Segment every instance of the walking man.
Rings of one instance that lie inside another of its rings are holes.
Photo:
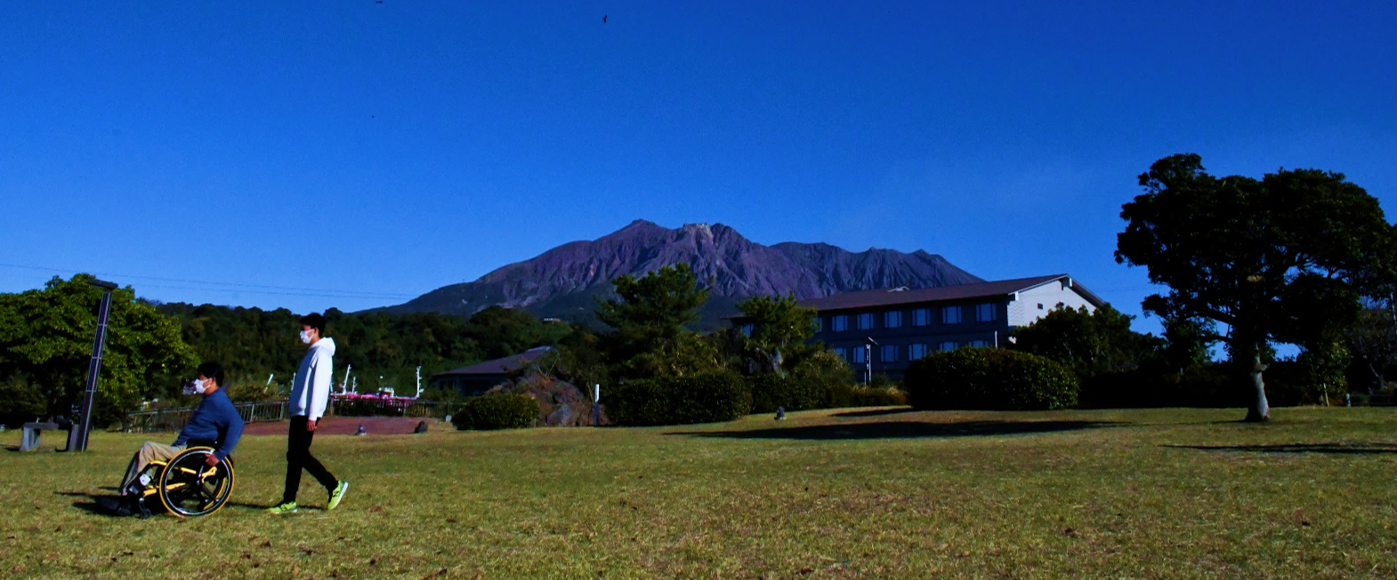
[[[268,509],[268,513],[277,514],[293,513],[297,511],[296,499],[303,469],[311,474],[330,494],[325,510],[333,510],[339,505],[348,487],[348,482],[336,479],[309,451],[317,425],[327,406],[333,368],[332,358],[336,349],[333,338],[322,337],[325,330],[325,318],[317,312],[300,318],[301,341],[309,345],[309,351],[303,359],[294,381],[288,405],[292,417],[289,428],[287,458],[288,462],[283,499],[280,504]]]

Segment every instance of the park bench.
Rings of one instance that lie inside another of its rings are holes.
[[[22,437],[20,451],[28,451],[37,448],[39,444],[41,432],[44,430],[63,430],[68,432],[70,441],[74,425],[69,421],[55,422],[57,421],[40,422],[36,421],[23,424],[22,429]],[[66,448],[61,451],[66,451]]]

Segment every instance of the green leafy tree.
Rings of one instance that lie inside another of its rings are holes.
[[[1263,377],[1268,362],[1264,356],[1271,341],[1301,344],[1326,334],[1325,326],[1340,326],[1358,311],[1358,282],[1392,252],[1393,233],[1376,199],[1340,174],[1316,170],[1280,170],[1259,180],[1242,176],[1215,177],[1204,172],[1199,155],[1181,154],[1159,160],[1138,180],[1145,192],[1123,206],[1121,216],[1128,224],[1118,236],[1117,262],[1146,267],[1152,282],[1169,286],[1169,292],[1148,297],[1142,306],[1163,318],[1209,319],[1227,327],[1227,334],[1210,333],[1206,338],[1224,341],[1251,379],[1247,421],[1266,421],[1271,417]]]
[[[1045,357],[1066,365],[1082,380],[1106,373],[1116,373],[1134,370],[1146,357],[1153,357],[1162,344],[1158,338],[1135,332],[1131,328],[1132,316],[1121,313],[1108,305],[1104,305],[1091,313],[1084,307],[1076,309],[1058,307],[1031,325],[1014,330],[1012,349]]]
[[[102,289],[89,285],[90,276],[81,273],[66,281],[55,277],[40,290],[0,295],[0,378],[22,404],[10,408],[14,411],[32,411],[42,399],[45,415],[69,415],[84,393]],[[179,321],[136,299],[131,286],[113,290],[105,349],[92,414],[95,425],[108,425],[120,419],[121,415],[139,406],[143,398],[162,393],[162,387],[177,383],[181,373],[189,373],[198,362],[193,350],[181,340]],[[10,415],[5,421],[34,419]]]
[[[1369,392],[1384,388],[1386,371],[1397,364],[1397,330],[1392,311],[1374,302],[1361,311],[1354,325],[1347,329],[1344,337],[1348,348],[1372,377]]]
[[[746,337],[746,346],[753,358],[760,359],[760,366],[784,375],[783,362],[788,359],[799,360],[809,351],[818,348],[805,344],[813,335],[816,310],[798,307],[796,297],[792,293],[783,297],[755,296],[736,304],[745,322],[750,325],[750,336]]]
[[[663,267],[639,279],[628,274],[614,280],[617,299],[599,301],[596,312],[598,320],[615,329],[604,335],[603,349],[619,378],[650,378],[658,376],[679,376],[712,370],[719,365],[718,350],[685,327],[699,320],[698,309],[707,301],[709,291],[698,288],[696,278],[686,263]]]

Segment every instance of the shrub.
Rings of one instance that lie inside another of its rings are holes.
[[[458,429],[490,430],[533,427],[539,413],[539,403],[528,395],[503,393],[490,393],[470,399],[451,419]]]
[[[750,413],[772,413],[779,407],[787,411],[816,409],[825,407],[830,395],[830,387],[818,381],[805,380],[793,375],[781,376],[774,373],[768,373],[750,377],[752,403]]]
[[[904,391],[895,387],[880,387],[849,384],[836,386],[830,390],[827,408],[839,408],[907,405],[907,397]]]
[[[627,381],[610,389],[609,394],[602,395],[606,416],[617,424],[637,426],[650,425],[670,425],[729,421],[747,414],[751,408],[751,392],[747,383],[741,376],[729,371],[716,371],[682,377],[664,377],[652,379]]]
[[[908,368],[905,379],[908,402],[917,409],[1043,410],[1064,408],[1076,405],[1079,386],[1076,376],[1064,365],[1037,355],[995,348],[965,348],[951,351],[938,352],[913,362]]]

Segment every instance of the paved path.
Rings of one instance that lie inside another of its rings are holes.
[[[354,435],[360,425],[364,426],[369,436],[386,435],[411,434],[420,421],[427,421],[429,430],[434,431],[455,429],[452,425],[439,420],[409,417],[327,417],[320,420],[317,427],[316,435]],[[286,436],[289,424],[288,420],[274,422],[259,422],[246,424],[244,435],[273,435]]]

